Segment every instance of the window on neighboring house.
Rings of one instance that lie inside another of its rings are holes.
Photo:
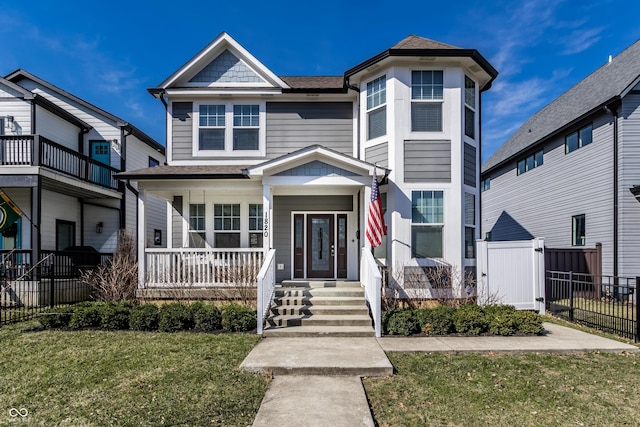
[[[486,191],[490,189],[490,177],[484,178],[486,179],[481,180],[481,190],[482,192]]]
[[[444,223],[443,200],[443,191],[412,191],[412,216],[411,239],[411,253],[413,258],[443,258],[443,231]]]
[[[565,155],[577,149],[587,145],[591,143],[593,138],[592,133],[592,124],[590,124],[566,136],[565,141]]]
[[[517,166],[517,174],[519,175],[542,165],[543,163],[543,150],[540,150],[518,161]]]
[[[386,74],[372,81],[367,83],[367,139],[369,140],[386,135]]]
[[[199,150],[225,150],[225,105],[199,105]]]
[[[263,204],[249,204],[249,248],[259,248],[263,247]]]
[[[465,135],[473,139],[475,138],[475,112],[476,108],[475,101],[475,82],[467,76],[465,76]]]
[[[233,150],[259,150],[259,105],[234,105],[233,112]]]
[[[476,255],[475,238],[476,224],[475,211],[476,213],[475,200],[475,195],[470,193],[465,193],[465,207],[464,205],[465,213],[465,258],[470,259],[475,259]]]
[[[572,246],[584,246],[586,242],[586,233],[585,214],[581,214],[572,217]]]
[[[189,247],[198,248],[203,248],[206,246],[205,223],[205,204],[189,204]]]
[[[433,70],[426,71],[412,71],[411,84],[411,130],[415,132],[441,132],[443,127],[442,123],[443,95],[443,71]]]
[[[159,161],[151,157],[149,157],[149,167],[155,167],[159,166]]]
[[[214,243],[216,248],[240,248],[240,204],[214,204]]]

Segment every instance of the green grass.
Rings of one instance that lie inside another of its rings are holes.
[[[640,412],[640,357],[632,354],[534,355],[509,356],[481,355],[452,356],[432,354],[389,354],[390,359],[398,373],[392,377],[383,379],[365,379],[364,384],[376,420],[380,426],[617,426],[638,426]]]
[[[0,328],[0,425],[18,420],[9,416],[10,408],[25,408],[29,412],[24,425],[91,426],[140,426],[175,425],[194,426],[209,425],[244,426],[252,423],[268,385],[268,378],[239,371],[238,366],[259,340],[257,335],[243,334],[161,333],[89,331],[28,331],[38,323],[33,321]]]

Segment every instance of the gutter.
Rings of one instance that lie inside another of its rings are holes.
[[[618,154],[619,156],[618,137],[618,111],[616,106],[604,106],[605,111],[611,112],[613,119],[613,275],[616,280],[618,275],[619,257],[618,244],[619,246],[619,213],[618,209],[619,201],[619,188],[618,190],[619,178],[618,169],[619,165]]]

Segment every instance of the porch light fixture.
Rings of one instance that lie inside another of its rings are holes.
[[[100,222],[96,224],[96,233],[98,234],[102,234],[103,228],[103,222]]]

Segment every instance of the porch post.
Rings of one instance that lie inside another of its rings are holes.
[[[272,248],[273,230],[272,218],[273,218],[272,212],[273,198],[271,190],[273,189],[268,185],[263,185],[263,245],[265,253],[266,254],[268,250]]]
[[[138,228],[137,237],[138,261],[138,287],[143,289],[145,281],[145,257],[146,235],[145,207],[146,197],[146,193],[144,189],[138,189],[137,205],[138,207],[137,211],[138,215],[137,220],[137,230]]]

